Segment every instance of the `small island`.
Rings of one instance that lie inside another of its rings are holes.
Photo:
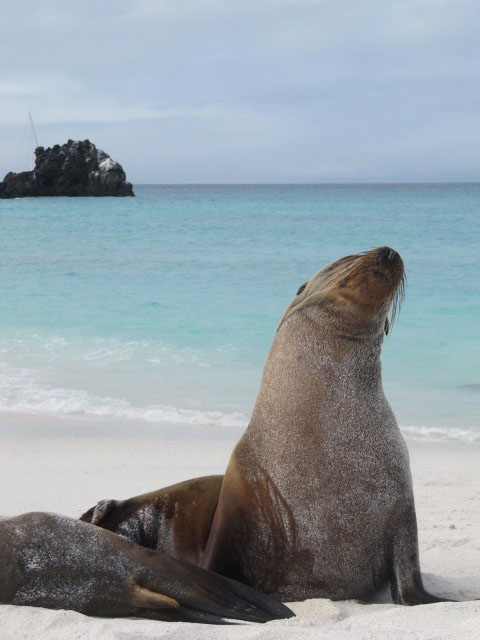
[[[74,141],[69,139],[66,144],[53,146],[46,149],[40,146],[35,149],[35,169],[19,173],[8,172],[0,186],[0,198],[15,198],[45,196],[134,196],[131,183],[126,180],[126,175],[121,165],[87,139],[83,141]]]

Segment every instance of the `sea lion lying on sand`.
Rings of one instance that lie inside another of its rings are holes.
[[[412,605],[438,602],[442,600],[424,590],[419,563],[416,519],[407,448],[382,388],[380,350],[403,293],[404,269],[399,253],[385,246],[366,253],[346,256],[322,269],[300,287],[281,320],[265,366],[260,390],[249,426],[234,450],[220,489],[219,477],[197,479],[122,502],[104,501],[81,517],[139,542],[190,560],[283,599],[294,600],[318,597],[367,600],[390,582],[394,603]],[[189,505],[194,503],[196,512],[203,512],[200,535],[190,535],[196,524],[189,520]]]
[[[289,617],[293,615],[287,607],[249,587],[158,552],[144,548],[101,528],[73,519],[50,513],[29,513],[15,517],[0,519],[0,603],[75,610],[88,615],[103,616],[134,616],[163,620],[220,623],[226,618],[257,622],[265,622],[271,619]]]

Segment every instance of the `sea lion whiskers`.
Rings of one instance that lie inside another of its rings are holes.
[[[400,311],[405,298],[405,290],[407,282],[407,277],[404,270],[402,276],[395,290],[392,294],[387,313],[384,330],[385,335],[389,335],[389,334]]]

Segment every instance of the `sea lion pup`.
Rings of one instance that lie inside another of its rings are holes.
[[[146,617],[160,620],[220,623],[226,618],[260,622],[294,615],[285,606],[249,587],[163,554],[139,546],[106,530],[81,521],[50,513],[28,513],[16,517],[0,519],[0,603],[6,604],[37,606],[56,609],[71,609],[88,615],[121,617],[126,616]]]
[[[382,343],[403,296],[404,270],[400,255],[386,246],[361,254],[346,256],[322,269],[301,286],[282,318],[265,365],[261,386],[250,424],[233,453],[223,481],[210,529],[207,516],[202,521],[202,540],[209,531],[204,550],[198,551],[198,536],[191,546],[184,527],[174,528],[179,513],[194,497],[188,480],[174,494],[159,492],[121,502],[98,503],[95,521],[125,535],[141,536],[142,522],[149,528],[153,518],[159,533],[145,537],[157,548],[187,549],[188,557],[202,566],[251,585],[285,601],[318,597],[367,600],[390,582],[394,603],[413,605],[442,601],[424,590],[419,565],[416,520],[407,448],[382,389],[380,357]],[[211,477],[202,479],[209,487],[204,507],[210,515],[218,484]],[[188,525],[188,509],[179,519]],[[95,508],[86,513],[87,520],[95,516]]]

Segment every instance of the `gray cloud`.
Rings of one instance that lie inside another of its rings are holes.
[[[473,0],[368,0],[359,4],[348,1],[271,0],[235,2],[227,0],[125,0],[90,2],[6,0],[0,14],[0,133],[2,137],[0,172],[21,169],[27,108],[32,107],[41,143],[46,145],[72,138],[89,137],[123,163],[133,181],[306,181],[475,180],[480,166],[479,68],[480,40],[480,4]]]

